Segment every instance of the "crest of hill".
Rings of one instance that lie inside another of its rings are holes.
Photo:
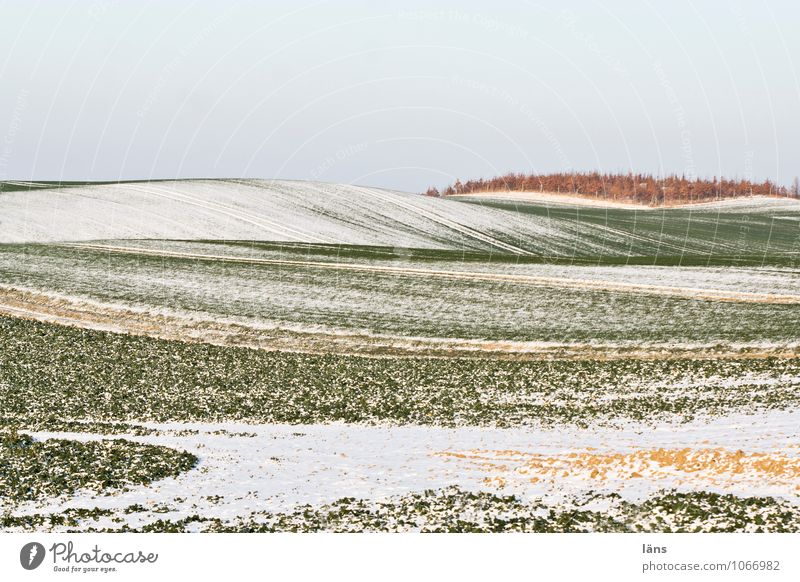
[[[627,262],[637,257],[741,256],[796,256],[800,202],[787,198],[747,197],[692,205],[688,211],[678,208],[651,208],[623,202],[602,201],[536,192],[493,192],[440,198],[360,186],[300,181],[240,180],[177,180],[167,181],[79,184],[36,184],[26,188],[24,182],[0,191],[0,244],[60,243],[139,239],[197,241],[259,241],[324,245],[349,245],[395,249],[425,249],[499,255],[552,259],[604,257]],[[575,212],[579,204],[617,206]]]
[[[527,252],[505,239],[525,237],[529,239],[548,235],[548,227],[541,221],[528,221],[513,228],[509,223],[508,212],[498,209],[488,209],[454,200],[436,200],[415,194],[356,186],[303,181],[234,180],[176,180],[168,181],[79,184],[14,183],[0,191],[0,243],[70,242],[115,239],[248,240],[450,249],[492,250],[523,254]]]

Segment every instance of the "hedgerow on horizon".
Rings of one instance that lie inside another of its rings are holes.
[[[759,182],[745,179],[707,178],[690,177],[685,175],[670,174],[660,177],[642,173],[603,173],[594,172],[568,172],[541,174],[509,173],[498,177],[471,179],[464,182],[458,179],[452,184],[440,190],[433,186],[425,192],[429,196],[446,196],[488,192],[511,191],[529,191],[588,196],[618,201],[628,201],[652,205],[686,202],[696,202],[748,196],[776,196],[800,198],[800,187],[796,179],[790,188],[779,185],[768,179]]]

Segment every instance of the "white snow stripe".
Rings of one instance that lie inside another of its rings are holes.
[[[235,257],[220,255],[200,254],[85,243],[65,243],[59,246],[83,248],[110,252],[201,260],[208,260],[232,263],[293,266],[310,268],[378,273],[479,281],[491,281],[509,282],[533,285],[620,292],[646,293],[684,297],[694,299],[751,303],[792,304],[800,304],[800,294],[778,294],[712,289],[680,287],[650,284],[626,283],[615,281],[491,273],[471,271],[457,271],[357,264],[350,263]]]

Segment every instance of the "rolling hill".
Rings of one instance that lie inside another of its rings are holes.
[[[244,240],[436,250],[508,256],[526,260],[586,262],[592,264],[770,264],[796,261],[800,247],[800,203],[789,199],[747,198],[673,208],[659,209],[575,204],[568,198],[505,197],[497,193],[440,199],[381,189],[310,182],[247,180],[183,180],[173,181],[53,185],[41,184],[0,188],[0,243],[40,243],[132,239],[208,240]]]
[[[16,185],[0,194],[0,313],[102,329],[261,347],[331,352],[490,353],[540,354],[551,348],[644,349],[651,354],[670,344],[671,350],[782,353],[796,349],[796,328],[800,321],[797,262],[799,258],[800,205],[789,200],[745,199],[667,209],[588,206],[566,199],[505,197],[501,192],[444,199],[363,187],[305,182],[188,180],[110,184]]]
[[[709,513],[748,517],[735,523],[720,517],[719,531],[743,531],[753,514],[771,531],[797,531],[797,419],[800,378],[800,204],[754,197],[663,209],[498,193],[439,198],[354,186],[278,181],[189,180],[94,184],[0,183],[0,425],[0,462],[13,467],[13,480],[0,478],[0,530],[248,531],[363,528],[339,521],[342,515],[363,517],[378,530],[396,527],[363,513],[374,502],[398,515],[415,515],[435,497],[432,525],[452,521],[439,508],[460,508],[483,524],[487,516],[519,511],[515,529],[549,532],[588,515],[585,529],[698,531]],[[597,514],[586,513],[586,495],[603,494]],[[696,522],[674,526],[689,502]],[[97,454],[105,452],[102,479],[95,479]],[[668,521],[641,526],[638,515]]]

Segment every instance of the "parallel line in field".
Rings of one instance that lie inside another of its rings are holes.
[[[138,192],[160,197],[196,206],[234,218],[274,232],[278,232],[296,240],[323,243],[332,242],[305,231],[299,230],[257,214],[213,201],[204,200],[186,193],[153,186],[144,187],[140,185],[133,184],[120,186]],[[355,188],[363,193],[400,207],[405,208],[436,223],[440,224],[467,236],[509,252],[528,255],[532,253],[469,227],[426,210],[414,205],[374,191],[363,188]]]
[[[763,342],[749,343],[706,343],[612,342],[608,343],[489,340],[452,337],[446,338],[417,337],[314,329],[292,329],[266,325],[204,318],[196,313],[162,312],[135,309],[129,306],[102,303],[77,297],[53,296],[39,291],[0,285],[0,315],[74,327],[193,343],[199,342],[227,347],[235,346],[274,351],[380,357],[423,357],[446,358],[456,357],[525,360],[600,360],[631,359],[653,360],[676,359],[759,359],[768,357],[799,358],[798,343]]]
[[[183,193],[163,188],[158,188],[151,186],[147,188],[135,185],[123,185],[122,188],[131,189],[135,191],[203,208],[253,225],[271,232],[275,232],[294,239],[299,242],[308,242],[325,243],[330,242],[305,232],[294,229],[260,216],[216,202],[208,201]]]
[[[701,300],[754,303],[785,304],[800,304],[800,294],[775,294],[655,285],[649,284],[626,283],[604,280],[582,279],[489,273],[470,271],[454,271],[354,264],[349,263],[237,257],[194,253],[187,253],[87,243],[63,243],[58,246],[127,254],[256,265],[288,266],[306,268],[414,276],[458,280],[517,283],[529,285],[617,292],[644,293]]]
[[[56,323],[65,325],[78,324],[82,322],[80,318],[62,316],[56,315],[48,311],[29,309],[12,306],[4,303],[0,303],[0,315],[23,318],[27,318],[50,323]]]
[[[516,254],[529,255],[534,254],[529,251],[515,246],[467,226],[454,221],[410,203],[399,200],[395,197],[388,196],[373,190],[368,190],[364,188],[356,187],[361,192],[384,201],[409,210],[432,221],[461,233],[469,237],[489,244],[496,247]]]

